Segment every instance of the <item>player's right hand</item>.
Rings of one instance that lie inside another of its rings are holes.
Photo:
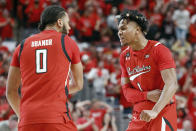
[[[157,89],[156,90],[148,91],[147,96],[147,100],[149,100],[153,102],[157,102],[159,99],[162,92],[161,90]]]

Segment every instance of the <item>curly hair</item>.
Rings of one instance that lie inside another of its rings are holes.
[[[146,34],[148,25],[148,21],[146,17],[138,11],[136,10],[129,10],[127,9],[123,11],[118,18],[118,25],[122,19],[126,19],[129,23],[129,21],[133,21],[135,22],[141,27],[141,31],[145,34]]]

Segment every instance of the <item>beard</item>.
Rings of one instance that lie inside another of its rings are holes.
[[[68,30],[66,28],[65,24],[64,23],[62,29],[62,33],[69,35],[67,34],[69,33]]]
[[[121,47],[129,46],[129,44],[127,43],[121,43]]]

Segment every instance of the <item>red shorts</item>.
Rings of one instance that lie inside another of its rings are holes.
[[[129,124],[128,129],[125,131],[177,131],[177,117],[176,108],[176,104],[169,104],[171,105],[167,105],[160,113],[157,117],[149,122],[142,121],[139,119],[140,113],[133,113],[132,120]]]
[[[64,124],[60,123],[42,123],[34,124],[26,125],[19,127],[18,131],[77,131],[77,126],[76,128],[75,124],[71,121],[68,122]]]

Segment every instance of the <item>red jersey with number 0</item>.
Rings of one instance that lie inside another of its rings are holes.
[[[20,55],[21,45],[18,46],[15,51],[12,60],[11,66],[19,67],[21,72],[22,83],[21,92],[20,117],[20,126],[29,124],[38,123],[64,123],[64,119],[65,120],[71,119],[68,112],[68,108],[67,99],[68,91],[66,83],[67,83],[71,64],[76,64],[80,62],[80,54],[79,49],[76,43],[68,36],[53,30],[45,30],[38,34],[32,36],[26,39]]]
[[[171,68],[175,68],[175,63],[172,57],[172,55],[168,48],[167,48],[159,42],[155,41],[149,40],[145,48],[141,50],[137,51],[134,51],[129,47],[122,52],[120,58],[121,67],[122,73],[122,77],[128,77],[132,86],[131,88],[137,89],[137,90],[142,92],[145,91],[149,91],[153,90],[158,89],[162,90],[164,86],[164,83],[162,79],[160,71]],[[144,100],[144,101],[136,103],[134,106],[134,110],[140,112],[141,110],[148,109],[152,109],[155,103],[148,101]],[[138,96],[134,99],[138,99],[136,98],[141,96]],[[128,93],[133,93],[131,92],[125,92]]]

